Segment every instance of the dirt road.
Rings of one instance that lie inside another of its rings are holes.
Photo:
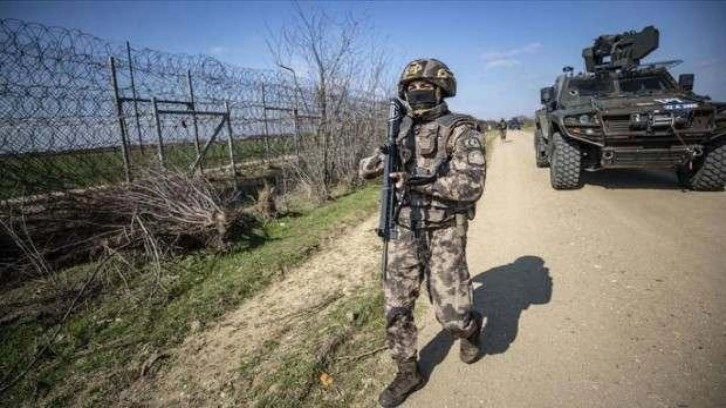
[[[726,407],[726,193],[681,192],[672,173],[649,171],[611,171],[587,175],[585,188],[573,191],[555,191],[550,187],[548,169],[535,168],[531,133],[511,131],[506,144],[498,140],[489,168],[486,192],[470,230],[468,259],[474,282],[476,307],[487,317],[483,340],[487,354],[475,364],[467,366],[458,360],[458,345],[441,333],[432,313],[428,313],[419,340],[422,364],[431,377],[425,388],[409,397],[405,407]]]

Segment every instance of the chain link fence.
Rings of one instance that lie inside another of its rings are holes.
[[[208,174],[223,172],[236,178],[244,173],[245,163],[284,161],[303,155],[323,155],[336,158],[324,167],[326,172],[342,169],[341,177],[355,167],[355,161],[377,141],[370,133],[383,134],[379,124],[385,123],[385,104],[374,95],[342,89],[332,92],[337,108],[322,152],[320,148],[320,114],[316,109],[316,88],[306,84],[287,71],[245,69],[229,65],[210,57],[173,54],[112,43],[78,31],[3,18],[0,22],[0,199],[46,193],[52,191],[110,184],[132,179],[150,165]]]

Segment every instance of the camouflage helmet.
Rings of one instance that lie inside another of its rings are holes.
[[[442,62],[436,59],[431,58],[429,59],[417,59],[410,62],[403,71],[398,83],[398,96],[403,100],[406,86],[411,82],[418,80],[422,80],[433,84],[440,87],[443,93],[443,97],[452,97],[456,95],[456,81],[454,76],[450,69]]]

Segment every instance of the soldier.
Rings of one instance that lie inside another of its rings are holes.
[[[507,123],[504,118],[502,118],[497,126],[498,130],[499,128],[500,136],[500,140],[504,140],[506,139],[507,127],[508,127]]]
[[[390,242],[388,277],[384,283],[387,345],[399,369],[396,377],[379,396],[382,407],[396,407],[410,394],[426,383],[417,364],[417,332],[413,312],[423,278],[427,277],[427,290],[438,320],[448,332],[460,339],[460,358],[466,363],[473,363],[479,357],[479,340],[483,317],[473,310],[472,286],[466,260],[466,238],[469,220],[473,219],[476,201],[482,196],[485,178],[485,156],[476,120],[470,116],[451,113],[443,99],[456,95],[456,81],[448,66],[435,59],[420,59],[409,62],[398,81],[398,96],[407,102],[409,109],[401,124],[397,144],[403,171],[391,174],[399,194],[399,207],[397,211],[398,238]],[[384,156],[379,148],[376,154],[361,161],[359,174],[364,178],[372,178],[382,174]],[[428,184],[409,185],[412,175],[435,175]]]

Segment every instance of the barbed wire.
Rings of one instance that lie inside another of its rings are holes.
[[[1,19],[0,24],[0,175],[0,199],[61,189],[122,181],[125,171],[133,172],[134,168],[151,165],[160,140],[170,150],[168,163],[184,167],[193,162],[200,146],[208,142],[220,124],[220,116],[187,114],[159,115],[158,110],[194,110],[198,112],[225,112],[228,106],[234,153],[240,161],[259,155],[289,155],[294,147],[290,135],[314,134],[318,112],[304,110],[316,106],[316,93],[313,87],[285,72],[243,68],[224,63],[212,57],[176,54],[112,43],[81,31],[26,22],[14,19]],[[330,92],[347,92],[338,112],[340,118],[369,115],[370,102],[376,96],[362,92],[337,89]],[[208,166],[220,165],[229,155],[221,147],[228,136],[221,131],[204,160]],[[127,148],[128,160],[124,160],[121,147]],[[122,143],[121,126],[126,134],[126,144]],[[112,59],[115,70],[115,89],[111,64]],[[154,98],[158,101],[156,111],[152,102]],[[264,137],[265,147],[259,147]],[[275,139],[272,147],[269,138]]]

